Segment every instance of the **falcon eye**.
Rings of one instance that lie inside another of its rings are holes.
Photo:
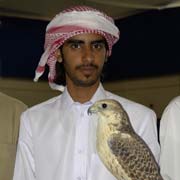
[[[102,108],[106,108],[107,106],[107,104],[103,103],[102,106]]]

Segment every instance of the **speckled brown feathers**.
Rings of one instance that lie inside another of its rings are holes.
[[[119,102],[114,100],[106,99],[98,101],[93,105],[89,108],[88,113],[97,113],[99,120],[98,119],[97,136],[97,150],[100,158],[105,165],[114,176],[119,180],[163,180],[159,172],[159,168],[156,162],[152,153],[146,144],[134,131],[130,122],[127,114]]]

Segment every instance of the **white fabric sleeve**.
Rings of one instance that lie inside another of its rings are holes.
[[[150,112],[145,114],[147,115],[145,116],[141,126],[141,134],[140,134],[141,136],[147,144],[148,146],[151,150],[155,158],[157,163],[159,163],[160,149],[159,143],[158,143],[157,126],[157,122],[156,113],[155,115],[154,111],[148,111]]]
[[[23,113],[21,117],[20,130],[18,144],[16,158],[13,180],[36,180],[35,170],[34,155],[33,149],[32,134],[30,123],[28,118],[27,117],[26,113],[27,112]]]
[[[166,108],[163,113],[160,123],[160,140],[161,148],[160,161],[160,165],[161,173],[164,179],[165,180],[179,180],[180,178],[180,97],[177,97],[179,98],[174,99]]]

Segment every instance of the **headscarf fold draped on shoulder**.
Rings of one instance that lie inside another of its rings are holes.
[[[55,51],[68,39],[76,35],[87,33],[94,33],[102,35],[106,39],[108,46],[108,55],[111,55],[112,46],[116,43],[119,38],[119,30],[115,25],[113,19],[105,14],[93,8],[85,6],[77,6],[63,11],[55,16],[52,20],[47,26],[46,31],[44,48],[44,52],[42,55],[38,65],[36,69],[34,81],[38,81],[39,77],[44,73],[46,63],[49,67],[49,71],[48,78],[50,87],[58,90],[63,91],[63,86],[58,85],[54,83],[56,76],[56,70],[55,68],[57,59],[55,55]]]

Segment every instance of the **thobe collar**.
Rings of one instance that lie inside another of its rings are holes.
[[[90,100],[82,104],[85,104],[83,105],[92,104],[94,103],[98,100],[107,98],[106,97],[106,92],[103,87],[101,83],[100,82],[99,86],[93,96]],[[63,92],[61,97],[62,99],[62,106],[65,111],[66,109],[71,107],[73,105],[77,103],[77,102],[74,101],[70,95],[67,89],[67,88],[66,86]]]

